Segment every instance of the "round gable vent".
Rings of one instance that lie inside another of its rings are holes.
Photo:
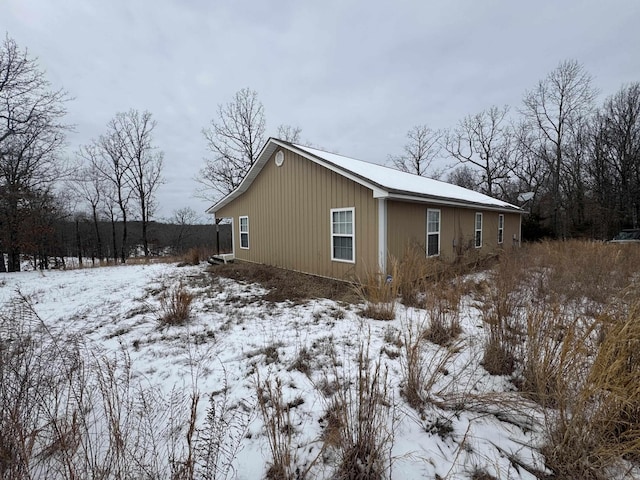
[[[282,165],[284,161],[284,154],[281,150],[277,152],[275,156],[275,163],[278,167],[282,166]]]

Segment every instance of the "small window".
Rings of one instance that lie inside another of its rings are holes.
[[[482,228],[483,214],[479,212],[475,214],[475,247],[478,248],[482,247]]]
[[[249,221],[248,216],[240,216],[239,219],[240,241],[240,248],[245,249],[249,249]]]
[[[331,260],[339,261],[355,263],[354,224],[354,217],[355,215],[354,208],[344,208],[340,209],[331,209]]]
[[[434,209],[427,209],[427,256],[438,256],[440,252],[440,210]]]
[[[498,219],[498,244],[502,244],[504,240],[504,214],[499,214]]]

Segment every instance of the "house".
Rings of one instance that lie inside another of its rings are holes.
[[[458,186],[308,147],[270,138],[259,154],[258,158],[238,187],[206,211],[218,218],[230,219],[233,233],[232,245],[235,258],[338,279],[364,278],[368,271],[386,271],[389,255],[400,258],[410,242],[421,245],[426,255],[452,261],[466,249],[484,255],[501,248],[507,248],[520,243],[522,210],[516,206]]]

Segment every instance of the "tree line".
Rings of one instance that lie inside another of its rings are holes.
[[[522,103],[517,108],[492,106],[476,114],[465,116],[453,129],[435,130],[426,125],[415,126],[407,134],[407,142],[401,155],[389,157],[397,168],[416,174],[442,176],[442,172],[432,170],[438,158],[452,159],[454,167],[446,177],[448,181],[524,207],[530,213],[524,217],[524,233],[530,238],[545,236],[558,238],[581,237],[607,239],[622,228],[638,228],[640,208],[640,83],[636,82],[623,86],[600,105],[596,105],[597,92],[590,74],[575,60],[564,61],[523,95]]]
[[[597,92],[591,77],[580,63],[568,59],[524,93],[520,106],[494,106],[463,118],[451,129],[435,129],[421,123],[410,129],[400,155],[388,155],[388,163],[404,171],[445,180],[521,206],[530,213],[525,216],[523,238],[584,236],[606,239],[622,227],[638,227],[640,208],[640,82],[624,85],[600,105],[596,105]],[[65,137],[72,127],[64,122],[70,96],[65,90],[52,88],[36,61],[7,35],[0,50],[0,271],[19,271],[22,253],[39,258],[44,266],[53,251],[73,251],[77,254],[89,253],[93,259],[123,263],[137,249],[147,256],[159,252],[159,242],[150,236],[149,227],[157,210],[157,189],[164,181],[162,175],[164,156],[154,141],[155,120],[150,112],[134,110],[116,113],[99,136],[80,146],[69,159],[64,155]],[[264,108],[256,92],[244,87],[228,103],[219,105],[217,115],[202,132],[209,154],[195,180],[200,183],[196,195],[214,202],[237,187],[255,161],[265,141],[266,122]],[[300,127],[280,125],[275,136],[286,141],[302,144]],[[189,209],[177,209],[169,222],[179,226],[196,222],[197,214]],[[136,220],[136,235],[132,239],[128,225]],[[64,234],[70,225],[75,229],[74,235]]]

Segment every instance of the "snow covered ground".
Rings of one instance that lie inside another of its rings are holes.
[[[387,374],[389,398],[387,426],[391,435],[391,479],[460,478],[532,479],[536,477],[517,465],[519,461],[543,470],[543,462],[534,447],[539,441],[540,426],[534,409],[512,393],[513,388],[505,378],[488,375],[480,365],[484,332],[479,314],[471,299],[463,299],[460,317],[463,333],[455,350],[427,344],[423,362],[433,383],[432,402],[420,414],[408,405],[401,394],[406,368],[406,356],[401,341],[409,330],[425,320],[426,312],[399,305],[395,321],[376,321],[359,316],[359,305],[341,304],[328,300],[312,300],[302,304],[264,302],[261,297],[266,291],[257,284],[244,284],[207,273],[205,265],[178,267],[173,263],[4,274],[0,279],[0,301],[4,304],[20,295],[27,298],[51,332],[79,333],[94,350],[113,355],[124,350],[129,354],[136,377],[161,388],[167,395],[174,389],[201,393],[198,428],[203,426],[209,394],[225,395],[227,404],[244,413],[236,418],[236,429],[224,433],[240,444],[233,466],[238,479],[264,478],[270,459],[270,450],[257,404],[257,383],[281,379],[284,401],[290,404],[294,454],[302,468],[316,460],[309,472],[309,478],[331,478],[336,457],[321,447],[327,412],[331,405],[330,381],[346,384],[357,377],[359,349],[364,348],[372,362],[380,361]],[[195,296],[191,318],[187,325],[166,327],[160,324],[160,294],[181,283]]]

